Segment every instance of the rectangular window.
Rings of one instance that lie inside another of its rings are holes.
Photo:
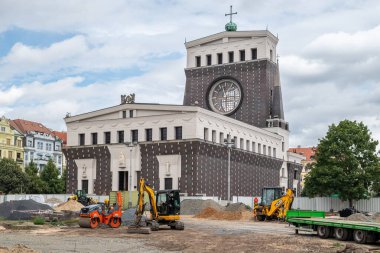
[[[11,145],[11,139],[6,139],[6,143],[7,145]]]
[[[250,142],[248,139],[246,142],[246,150],[249,151],[250,151]]]
[[[1,131],[4,132],[5,132],[5,127],[1,127]]]
[[[133,118],[134,116],[133,110],[129,110],[129,118]]]
[[[195,58],[196,62],[196,67],[201,67],[201,57],[200,56],[196,56]]]
[[[273,157],[276,157],[276,148],[273,148]]]
[[[294,171],[294,180],[297,180],[297,171]]]
[[[282,143],[282,152],[284,152],[285,147],[285,143],[283,141]]]
[[[12,151],[8,151],[8,158],[11,159],[13,158],[13,154]]]
[[[223,54],[222,53],[218,53],[217,56],[218,60],[218,64],[223,64]]]
[[[79,134],[79,145],[81,146],[85,145],[85,134]],[[28,140],[28,146],[30,142],[31,145],[32,141],[30,140]]]
[[[209,136],[208,128],[204,128],[204,140],[208,141],[208,134]]]
[[[227,134],[227,142],[230,142],[231,141],[231,137],[230,134]]]
[[[210,66],[212,63],[212,59],[211,55],[206,55],[206,58],[207,66]]]
[[[268,156],[271,156],[271,148],[272,147],[268,146]]]
[[[21,153],[17,153],[17,159],[21,159]]]
[[[240,55],[240,61],[245,61],[245,50],[241,50],[239,51]]]
[[[20,147],[22,146],[22,141],[21,140],[17,140],[17,146]]]
[[[29,160],[28,157],[28,153],[26,151],[25,156],[25,160],[28,161]],[[1,151],[0,153],[0,158],[1,156]]]
[[[261,144],[258,144],[258,153],[261,154]]]
[[[252,152],[256,152],[256,143],[254,142],[252,142]]]
[[[150,127],[149,129],[145,129],[146,141],[152,141],[152,130]]]
[[[124,131],[119,131],[117,132],[118,134],[118,143],[124,143]]]
[[[212,142],[214,142],[215,144],[216,140],[216,131],[214,130],[212,130]]]
[[[126,111],[122,111],[122,117],[125,118],[127,117],[127,115]]]
[[[133,143],[138,142],[138,130],[131,130],[131,139]]]
[[[182,138],[182,127],[175,127],[175,139],[177,140],[181,140]]]
[[[271,48],[270,53],[270,60],[273,61],[273,50]]]
[[[92,138],[92,145],[97,145],[98,143],[97,137],[98,137],[97,133],[93,133],[91,134]]]
[[[169,190],[173,189],[173,179],[171,178],[165,178],[165,190]]]
[[[160,128],[160,140],[167,140],[167,128]]]
[[[233,140],[234,146],[235,147],[237,147],[237,137],[235,136]]]
[[[257,58],[257,48],[252,48],[251,50],[252,60],[256,60]]]
[[[220,133],[219,140],[220,140],[220,144],[224,144],[224,133]]]
[[[240,138],[240,149],[244,149],[244,139],[242,138]]]
[[[106,144],[110,144],[111,142],[111,132],[104,132],[104,143]]]
[[[266,155],[266,145],[263,145],[263,154]]]
[[[228,52],[229,59],[229,63],[233,63],[234,61],[234,53],[235,52],[232,51]]]
[[[33,145],[33,144],[32,140],[28,140],[27,142],[27,146],[30,147],[34,146]],[[81,135],[80,133],[79,136]],[[84,134],[83,133],[83,135],[84,135]],[[84,144],[83,143],[83,145],[84,145]]]

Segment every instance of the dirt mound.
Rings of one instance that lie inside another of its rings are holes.
[[[14,220],[25,219],[29,219],[33,216],[29,213],[24,211],[36,211],[53,210],[50,206],[43,204],[37,202],[33,200],[20,200],[18,201],[8,201],[1,204],[0,205],[0,217],[5,217],[3,218]]]
[[[68,201],[63,203],[54,208],[55,211],[72,211],[77,212],[81,210],[84,206],[80,203],[74,200],[70,200]]]
[[[50,198],[46,200],[45,203],[52,204],[59,204],[63,202],[63,201],[57,198]]]
[[[353,214],[347,217],[347,220],[354,221],[359,221],[370,222],[371,220],[371,218],[361,213],[357,213]]]
[[[208,208],[203,209],[201,212],[194,216],[197,218],[218,219],[216,220],[239,220],[243,218],[242,213],[243,212],[238,211],[234,212],[230,211],[219,211],[213,208],[208,207]]]
[[[5,247],[0,247],[0,253],[34,253],[39,251],[36,251],[27,247],[27,246],[20,244],[18,244],[13,247],[9,248]]]
[[[181,203],[181,214],[184,215],[194,215],[200,213],[203,209],[208,208],[212,208],[218,211],[222,211],[225,209],[216,202],[212,200],[186,199],[188,200],[183,200]]]
[[[238,211],[242,212],[244,211],[248,211],[251,209],[242,203],[231,203],[226,206],[225,211]]]

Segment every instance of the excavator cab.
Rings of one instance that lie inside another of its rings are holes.
[[[157,191],[156,196],[157,209],[158,213],[159,216],[178,215],[180,214],[180,199],[179,190],[160,190],[162,191]]]
[[[270,205],[275,199],[279,199],[280,197],[284,195],[283,190],[282,188],[278,187],[264,187],[262,190],[262,194],[261,205]]]

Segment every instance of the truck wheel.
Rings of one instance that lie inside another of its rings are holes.
[[[330,237],[331,235],[331,231],[330,227],[324,226],[318,226],[317,229],[317,233],[319,237],[325,239]]]
[[[353,238],[355,242],[363,244],[366,243],[367,237],[367,231],[361,230],[354,230],[353,234]]]
[[[343,228],[335,228],[334,230],[334,234],[335,238],[342,241],[346,241],[350,239],[350,235],[351,231],[347,229]]]
[[[266,216],[264,215],[257,215],[256,217],[258,221],[265,221]]]

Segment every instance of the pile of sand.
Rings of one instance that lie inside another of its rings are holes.
[[[213,208],[206,208],[204,209],[194,217],[198,218],[214,219],[219,220],[248,220],[252,218],[252,212],[246,211],[219,211]]]
[[[54,208],[55,211],[70,211],[77,212],[81,210],[84,206],[80,203],[74,200],[68,200],[68,201],[61,204]]]

